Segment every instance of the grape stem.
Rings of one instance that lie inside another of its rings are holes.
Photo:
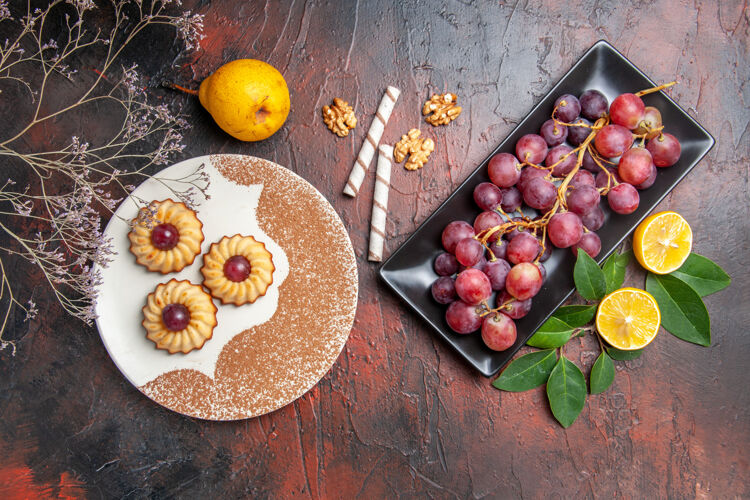
[[[479,315],[480,317],[484,317],[499,312],[505,305],[494,308],[494,309],[490,307],[488,302],[485,300],[479,305],[482,306],[483,310]]]
[[[490,309],[488,305],[486,305],[486,300],[484,304],[487,306],[488,310],[480,314],[480,317],[483,317],[489,314],[500,312],[505,309],[509,309],[511,303],[517,300],[513,298],[511,298],[505,302],[494,309]]]
[[[600,129],[609,124],[609,117],[605,117],[597,120],[595,124],[591,127],[592,131],[587,137],[574,151],[578,151],[578,156],[575,167],[567,175],[561,184],[558,189],[558,200],[561,206],[566,210],[567,210],[565,195],[568,186],[573,177],[578,171],[582,163],[585,152],[589,145],[593,140]]]
[[[654,87],[636,92],[635,95],[639,97],[649,94],[664,90],[673,86],[677,84],[677,81],[674,81]]]
[[[493,262],[497,260],[496,256],[495,256],[493,251],[492,251],[487,243],[480,240],[478,240],[490,254],[491,258],[490,257],[490,262]],[[473,239],[477,239],[476,235]]]
[[[534,261],[535,264],[538,264],[546,249],[546,235],[547,227],[545,224],[542,228],[541,249],[538,255]]]
[[[599,190],[602,195],[606,195],[613,187],[619,184],[613,174],[602,164],[603,158],[600,157],[593,147],[589,144],[589,151],[594,161],[602,170],[607,176],[607,186],[599,189]]]

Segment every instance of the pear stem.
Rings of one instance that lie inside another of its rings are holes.
[[[161,86],[171,89],[183,92],[189,94],[198,96],[198,91],[186,88],[169,81],[164,81]]]

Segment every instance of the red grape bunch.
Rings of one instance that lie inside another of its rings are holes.
[[[658,169],[674,165],[680,157],[680,142],[672,135],[664,131],[660,110],[644,104],[641,96],[669,87],[675,82],[632,94],[624,92],[610,103],[601,92],[591,89],[578,96],[564,94],[556,100],[550,119],[541,124],[538,134],[526,134],[517,141],[514,152],[501,152],[490,158],[486,169],[490,182],[479,183],[474,189],[473,198],[480,211],[472,223],[457,220],[448,224],[441,233],[444,251],[434,260],[434,269],[439,277],[432,285],[432,295],[437,302],[448,306],[445,315],[448,326],[458,334],[468,334],[481,329],[481,337],[488,348],[499,351],[508,349],[517,342],[516,322],[530,312],[533,297],[541,291],[546,275],[545,263],[554,248],[570,248],[575,255],[581,249],[593,258],[601,252],[601,240],[595,232],[605,224],[606,215],[602,198],[606,198],[609,211],[618,214],[632,214],[640,203],[639,192],[654,185]]]

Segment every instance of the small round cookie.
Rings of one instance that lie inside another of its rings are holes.
[[[168,282],[157,285],[156,290],[148,295],[146,304],[142,310],[144,319],[142,323],[147,332],[147,338],[156,344],[156,348],[166,350],[171,354],[179,352],[186,354],[195,349],[200,349],[211,336],[217,323],[216,314],[217,310],[210,295],[204,291],[202,287],[189,282],[173,279]]]
[[[212,296],[221,300],[223,304],[241,305],[254,302],[260,297],[264,295],[273,281],[274,266],[271,253],[266,249],[264,244],[255,240],[252,236],[242,236],[238,234],[231,237],[225,236],[218,242],[212,244],[208,252],[203,257],[204,262],[201,271],[204,277],[203,285],[210,290]]]
[[[194,211],[190,209],[183,203],[169,199],[162,201],[152,201],[148,207],[141,208],[138,215],[133,221],[132,228],[128,236],[131,242],[130,251],[135,255],[137,263],[146,267],[151,271],[156,271],[165,274],[179,271],[193,263],[195,258],[201,251],[201,244],[204,239],[202,229],[203,225],[198,219]]]

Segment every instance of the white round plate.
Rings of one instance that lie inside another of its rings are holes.
[[[201,284],[202,255],[180,272],[162,275],[137,264],[129,250],[128,221],[137,216],[138,206],[128,198],[120,205],[105,231],[117,253],[108,267],[101,269],[102,279],[96,308],[98,329],[107,351],[124,376],[145,395],[161,405],[187,415],[212,420],[232,420],[262,415],[288,404],[312,388],[333,365],[349,335],[356,312],[358,281],[354,252],[346,230],[332,206],[313,186],[287,169],[264,159],[239,155],[213,155],[190,159],[166,168],[154,177],[174,183],[202,167],[209,177],[208,199],[200,199],[195,210],[204,227],[203,253],[224,235],[247,234],[264,243],[272,255],[275,269],[268,292],[251,305],[223,305],[216,299],[218,325],[202,349],[170,355],[147,339],[141,323],[146,296],[159,284],[174,278]],[[146,201],[176,198],[162,181],[150,178],[135,189],[134,195]]]

